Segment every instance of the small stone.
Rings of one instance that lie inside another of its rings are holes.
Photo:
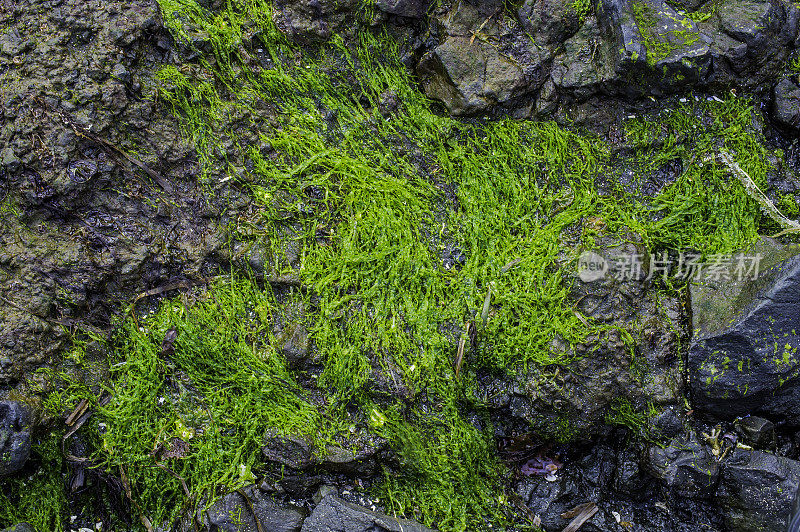
[[[20,162],[13,149],[9,145],[0,152],[0,165],[6,169],[11,172],[15,172],[19,168]]]
[[[742,437],[744,443],[753,447],[760,448],[768,448],[774,446],[776,441],[775,428],[774,424],[769,420],[756,416],[750,416],[736,420],[735,425],[736,430]]]
[[[328,484],[322,484],[319,488],[314,495],[312,499],[315,504],[319,504],[324,498],[330,495],[336,495],[338,491],[336,487]]]
[[[8,528],[3,529],[1,532],[36,532],[32,526],[27,523],[22,522],[14,525]]]

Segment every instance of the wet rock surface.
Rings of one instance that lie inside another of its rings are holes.
[[[784,78],[775,86],[774,93],[774,112],[775,120],[784,126],[796,129],[800,128],[800,85],[796,79],[788,78]]]
[[[719,489],[714,500],[721,506],[727,527],[733,531],[773,531],[786,529],[797,489],[800,484],[800,462],[758,451],[737,450],[729,459],[724,462]]]
[[[430,532],[430,529],[412,521],[391,517],[345,501],[333,495],[329,495],[322,499],[310,516],[303,524],[302,532],[325,532],[331,530],[346,532],[369,532],[375,530],[390,532]]]
[[[0,401],[0,477],[15,473],[21,469],[29,458],[31,446],[31,414],[27,406],[16,401]]]
[[[107,332],[121,305],[198,286],[231,265],[269,277],[272,243],[255,241],[227,246],[225,227],[250,211],[250,201],[220,168],[201,167],[194,147],[158,96],[152,78],[164,64],[193,69],[196,54],[168,36],[154,2],[142,0],[131,3],[66,0],[12,6],[0,36],[0,381],[2,397],[42,366],[52,366],[70,342],[69,330],[84,327],[100,335]],[[800,424],[800,367],[796,361],[800,263],[769,247],[771,272],[754,283],[716,283],[692,287],[693,337],[688,356],[688,391],[682,362],[688,337],[686,301],[639,279],[629,282],[608,279],[572,282],[570,300],[579,316],[609,325],[606,331],[572,347],[553,337],[553,350],[576,359],[567,369],[532,367],[513,375],[481,374],[477,393],[489,409],[497,438],[537,429],[536,443],[509,462],[509,482],[526,516],[537,516],[545,530],[564,530],[579,505],[595,505],[581,530],[783,530],[800,477],[794,431]],[[527,0],[510,9],[498,2],[377,0],[371,24],[387,23],[426,94],[457,116],[504,114],[606,125],[642,108],[641,100],[692,91],[755,91],[783,132],[797,130],[800,104],[797,75],[784,73],[791,51],[800,44],[800,11],[792,2],[736,0],[703,15],[704,1],[602,0],[579,12],[571,0]],[[344,499],[344,487],[371,485],[397,457],[383,438],[360,438],[360,426],[351,439],[317,449],[301,437],[267,436],[261,451],[273,481],[229,493],[173,530],[422,531],[429,528]],[[362,14],[355,2],[276,0],[274,22],[289,40],[309,46],[361,29]],[[304,303],[276,318],[274,347],[309,383],[318,376],[320,359],[309,330]],[[30,414],[19,402],[0,401],[0,475],[13,475],[25,466],[31,443]],[[401,371],[376,355],[367,371],[372,398],[424,402],[421,392],[404,385]],[[378,103],[380,118],[388,121],[404,103],[396,91],[386,90]],[[288,231],[282,246],[291,267],[298,269],[306,252]],[[298,276],[268,278],[278,293],[301,288]],[[268,118],[273,111],[267,105],[238,115],[242,125]],[[581,440],[562,452],[538,440],[539,435]],[[608,254],[639,254],[642,243],[634,242],[601,247]],[[713,429],[683,413],[693,409],[728,423]],[[642,419],[614,422],[613,414],[647,411],[654,416]],[[454,250],[446,268],[464,266],[463,252]],[[227,144],[231,163],[242,167],[236,145]],[[200,49],[208,37],[192,32]],[[222,10],[221,2],[205,2],[210,9]]]
[[[778,416],[795,425],[800,423],[796,410],[790,406],[797,393],[799,367],[796,354],[800,341],[797,337],[797,304],[800,293],[800,259],[796,256],[780,261],[782,257],[796,253],[794,248],[784,249],[774,244],[767,243],[752,252],[763,254],[760,265],[764,268],[756,280],[743,278],[695,285],[692,289],[693,323],[694,332],[688,360],[694,404],[715,416],[728,418],[758,412],[767,417]]]
[[[2,33],[3,79],[0,102],[0,142],[2,149],[0,173],[0,298],[0,384],[15,384],[31,370],[53,359],[66,345],[66,330],[83,324],[104,330],[122,301],[164,285],[189,286],[216,272],[224,237],[219,230],[220,213],[198,180],[199,168],[192,143],[182,138],[177,122],[164,107],[155,103],[154,71],[171,60],[172,40],[160,24],[157,4],[147,0],[132,3],[98,2],[32,2],[12,9],[14,23]],[[130,160],[134,159],[160,177],[161,185]]]
[[[499,417],[507,420],[518,419],[546,431],[548,427],[558,427],[564,419],[579,433],[586,435],[597,434],[605,430],[605,417],[612,405],[623,399],[634,405],[654,404],[665,407],[678,402],[683,386],[682,376],[676,365],[680,357],[679,347],[682,336],[682,304],[676,299],[670,300],[639,278],[617,279],[610,274],[604,278],[588,282],[574,280],[571,298],[575,303],[575,309],[587,317],[612,326],[606,333],[588,338],[573,348],[580,358],[565,368],[549,373],[537,369],[514,376],[513,380],[486,378],[482,385],[491,407],[508,414]],[[598,252],[609,260],[641,253],[641,249],[632,243],[602,248]],[[632,334],[636,345],[632,348],[613,326],[623,325]],[[664,327],[663,323],[671,323],[673,327]],[[559,342],[555,338],[554,345],[558,348]],[[638,366],[633,363],[637,356]],[[639,277],[646,275],[642,270]]]
[[[20,523],[15,525],[8,528],[2,530],[2,532],[34,532],[34,528],[26,523]]]
[[[187,532],[197,530],[227,532],[256,532],[260,531],[283,532],[299,532],[307,514],[304,509],[274,499],[273,496],[255,486],[249,486],[225,495],[206,510],[197,513],[193,523],[188,518],[172,528],[172,532]]]

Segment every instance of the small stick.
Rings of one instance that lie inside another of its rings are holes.
[[[728,152],[721,150],[719,154],[720,159],[739,180],[744,187],[747,194],[761,206],[761,210],[774,221],[780,225],[783,229],[792,231],[796,230],[800,230],[800,224],[783,216],[775,206],[769,199],[759,188],[749,175],[736,163]]]

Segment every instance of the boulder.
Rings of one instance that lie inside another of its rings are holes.
[[[382,11],[389,14],[412,18],[419,18],[423,17],[430,4],[429,0],[376,0],[376,6]]]
[[[712,52],[714,59],[715,83],[725,86],[734,85],[750,90],[757,89],[765,83],[771,83],[784,67],[797,33],[797,20],[790,18],[786,3],[779,0],[756,1],[752,0],[733,0],[725,2],[724,9],[715,9],[712,17],[702,25],[704,29],[712,38]]]
[[[654,445],[650,447],[647,453],[645,464],[646,469],[655,477],[660,479],[669,494],[681,497],[700,498],[711,496],[716,489],[720,473],[718,463],[709,451],[708,447],[699,442],[695,436],[692,434],[672,439],[665,447]]]
[[[18,401],[0,401],[0,477],[14,473],[22,469],[29,457],[31,446],[31,416],[28,407]]]
[[[761,451],[736,450],[723,464],[720,486],[714,499],[720,507],[725,518],[725,523],[731,532],[769,532],[786,530],[793,503],[800,481],[800,462]]]
[[[613,67],[615,55],[608,42],[604,39],[596,18],[589,18],[576,34],[565,42],[561,53],[554,59],[551,78],[556,87],[562,92],[568,93],[579,100],[583,99],[607,89],[611,85],[617,81],[617,75]]]
[[[375,531],[390,532],[432,532],[432,530],[416,522],[398,518],[375,512],[361,506],[347,502],[333,495],[327,495],[317,506],[303,524],[302,532],[371,532]]]
[[[547,46],[556,46],[562,43],[577,32],[581,23],[580,14],[576,12],[574,0],[525,0],[518,10],[518,17],[525,31],[529,33],[537,43]]]
[[[606,331],[591,335],[582,343],[571,346],[557,338],[553,340],[552,349],[576,360],[556,371],[546,371],[538,367],[519,371],[512,375],[488,377],[480,383],[491,408],[508,411],[503,416],[534,427],[544,435],[563,440],[572,434],[587,438],[604,432],[607,428],[605,421],[611,407],[624,397],[632,408],[642,410],[648,403],[665,407],[679,402],[683,383],[680,367],[680,349],[682,333],[680,302],[675,298],[667,297],[643,279],[622,279],[615,266],[606,276],[590,281],[574,280],[570,297],[577,312],[596,322],[610,325]],[[641,256],[641,249],[633,243],[614,246],[607,245],[597,252],[610,260],[620,257]],[[619,328],[629,331],[635,344],[632,350]]]
[[[293,505],[274,500],[271,495],[252,485],[225,495],[205,510],[200,509],[195,516],[195,523],[187,516],[172,528],[172,532],[193,532],[197,530],[196,524],[202,532],[256,532],[260,531],[281,532],[299,532],[307,514],[304,510]]]
[[[692,400],[695,407],[721,418],[730,418],[755,413],[786,420],[795,425],[800,424],[800,411],[795,407],[800,396],[800,360],[796,352],[800,346],[800,321],[800,257],[796,245],[785,248],[767,241],[763,241],[750,251],[736,255],[723,278],[716,280],[701,280],[691,286],[691,295],[694,336],[689,347],[688,366]],[[757,276],[753,270],[757,265],[762,267]]]
[[[525,33],[519,23],[502,11],[487,14],[480,8],[462,1],[452,8],[440,8],[434,15],[435,26],[439,28],[439,44],[424,54],[417,67],[417,73],[424,91],[429,97],[441,101],[453,115],[468,115],[486,111],[498,104],[504,104],[538,89],[547,78],[552,52],[535,44]]]
[[[701,33],[696,23],[691,19],[679,13],[663,0],[602,0],[598,14],[601,25],[610,35],[616,55],[614,62],[616,73],[625,85],[619,88],[624,92],[642,92],[657,95],[677,92],[687,87],[705,83],[710,73],[712,57],[709,38]]]
[[[800,86],[796,79],[788,78],[784,78],[774,87],[773,112],[773,116],[776,121],[784,126],[796,129],[800,129]]]
[[[347,29],[348,25],[359,5],[356,0],[276,0],[273,5],[273,16],[277,28],[290,39],[305,44],[325,41],[334,34]]]
[[[749,416],[736,420],[735,425],[736,431],[741,437],[744,443],[750,446],[762,449],[774,447],[776,443],[775,425],[768,420],[757,416]]]

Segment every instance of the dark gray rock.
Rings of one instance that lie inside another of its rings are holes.
[[[580,26],[581,22],[579,15],[575,10],[575,2],[571,0],[525,0],[518,10],[518,17],[524,28],[533,38],[535,42],[547,46],[552,46],[560,44],[576,33]]]
[[[467,115],[486,111],[498,104],[506,104],[519,97],[531,93],[540,87],[547,78],[552,52],[533,43],[522,29],[518,22],[501,11],[488,18],[479,7],[461,1],[451,8],[443,7],[437,10],[433,17],[439,30],[439,44],[424,54],[417,68],[417,73],[424,91],[429,97],[443,102],[453,115]]]
[[[193,525],[191,518],[185,518],[172,528],[172,532],[193,532],[197,530],[196,523],[202,532],[299,532],[307,514],[305,510],[286,503],[276,501],[267,493],[254,486],[249,486],[224,496],[207,509],[198,511]]]
[[[376,0],[376,6],[383,12],[400,16],[414,18],[419,18],[423,17],[430,4],[429,0]]]
[[[800,463],[790,459],[759,451],[736,450],[723,464],[721,481],[715,500],[722,510],[728,530],[732,532],[770,532],[786,530],[792,506],[800,480]]]
[[[303,524],[302,532],[395,532],[429,532],[432,530],[413,521],[391,517],[345,501],[333,495],[328,495],[320,502]]]
[[[0,532],[36,532],[34,528],[30,525],[26,523],[19,523],[1,531]]]
[[[773,114],[774,119],[779,123],[790,128],[800,128],[800,85],[794,80],[790,78],[784,78],[774,87]]]
[[[276,342],[290,367],[295,368],[302,366],[309,356],[309,340],[308,331],[304,325],[300,323],[290,323],[282,329],[280,333],[276,336]]]
[[[719,465],[706,446],[701,444],[694,436],[674,438],[667,446],[663,447],[655,445],[650,447],[647,453],[645,467],[653,476],[661,480],[669,493],[681,497],[710,497],[716,489],[720,474]]]
[[[300,437],[268,436],[262,449],[263,456],[269,461],[295,469],[304,469],[316,463],[311,446],[306,440]]]
[[[309,470],[332,473],[337,473],[353,476],[368,476],[375,472],[379,465],[379,460],[385,450],[385,441],[379,438],[365,433],[356,435],[352,439],[337,445],[328,445],[322,452],[315,452],[310,443],[302,437],[294,437],[272,436],[266,438],[262,451],[264,457],[269,461],[296,470]]]
[[[652,420],[654,432],[657,437],[669,438],[673,438],[684,433],[685,429],[683,422],[677,412],[675,407],[668,407],[661,412],[656,418]]]
[[[551,77],[553,82],[562,92],[566,92],[580,100],[606,89],[617,80],[617,75],[614,69],[614,62],[615,56],[609,45],[609,41],[605,39],[595,18],[590,18],[575,35],[564,43],[561,53],[554,59]]]
[[[764,241],[744,256],[762,256],[760,263],[762,270],[756,280],[745,278],[738,280],[737,262],[732,263],[729,274],[733,279],[693,283],[691,290],[694,336],[690,344],[688,364],[693,405],[723,419],[760,412],[767,417],[787,419],[794,424],[800,424],[800,413],[792,399],[798,395],[800,367],[797,351],[800,346],[800,259],[796,247],[783,248],[773,243]],[[751,266],[753,261],[742,261],[745,267]]]
[[[764,83],[772,83],[784,66],[797,33],[797,21],[789,18],[788,3],[777,0],[758,1],[748,0],[733,0],[725,2],[724,9],[717,8],[710,20],[703,24],[704,30],[712,37],[712,52],[714,56],[715,83],[725,86],[734,85],[747,89],[756,89]]]
[[[775,425],[770,421],[757,416],[749,416],[736,420],[735,425],[736,430],[740,435],[744,443],[753,447],[764,449],[774,447],[776,443]]]
[[[352,0],[276,0],[273,5],[275,23],[279,30],[292,40],[302,43],[320,42],[326,40],[335,33],[340,33],[349,27],[348,21],[352,21],[358,5],[358,1]]]
[[[668,4],[677,9],[688,11],[694,11],[701,7],[709,1],[707,0],[668,0]]]
[[[8,475],[21,470],[30,455],[31,443],[31,418],[29,408],[20,402],[14,401],[0,401],[0,476]]]

